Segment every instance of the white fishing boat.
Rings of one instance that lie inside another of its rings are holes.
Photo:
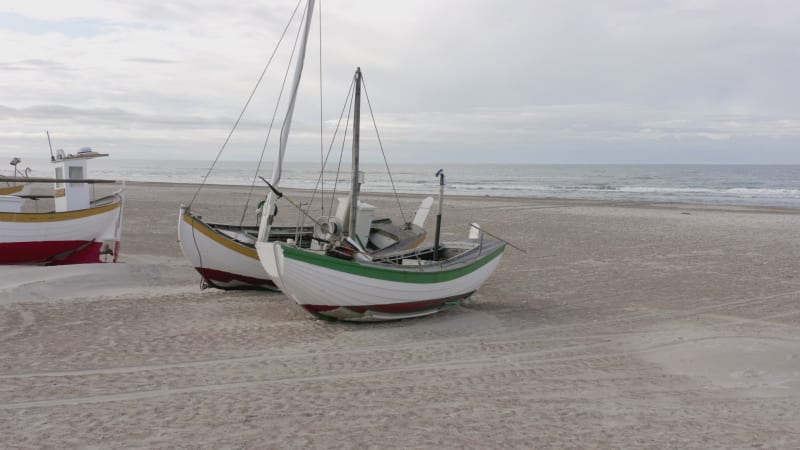
[[[201,274],[203,285],[223,289],[277,289],[258,259],[255,244],[259,226],[248,226],[243,223],[246,211],[242,214],[242,221],[236,224],[211,223],[192,211],[191,203],[180,207],[178,231],[181,249],[188,262]],[[370,219],[365,223],[371,224],[368,247],[374,252],[414,248],[425,240],[424,222],[432,201],[425,199],[421,205],[413,223],[398,225],[386,218]],[[281,128],[277,159],[273,167],[271,181],[274,186],[280,185],[283,160],[291,126],[298,89],[302,75],[309,32],[313,15],[315,0],[308,0],[303,15],[293,78],[289,93],[286,115]],[[294,226],[271,227],[267,240],[286,242],[290,240],[298,247],[309,247],[314,227],[305,225],[306,219],[300,214]],[[274,204],[270,219],[275,216]]]
[[[262,289],[277,290],[276,286],[268,276],[259,261],[255,248],[258,226],[246,226],[205,222],[201,217],[195,215],[185,207],[181,207],[179,215],[179,239],[181,248],[185,257],[200,274],[203,280],[208,286],[223,289]],[[271,240],[283,240],[294,239],[299,242],[310,242],[311,227],[276,227],[270,234]]]
[[[204,285],[222,289],[276,289],[274,284],[264,271],[258,259],[254,246],[258,230],[257,226],[244,226],[245,211],[239,224],[228,224],[208,222],[192,211],[193,198],[189,205],[181,205],[179,213],[178,228],[179,242],[183,253],[187,260],[200,274]],[[302,30],[299,40],[294,79],[290,90],[289,105],[280,136],[280,146],[285,147],[305,58],[308,36],[314,9],[314,0],[309,0],[306,4],[300,26]],[[298,224],[298,226],[277,228],[270,234],[270,239],[294,239],[301,244],[309,241],[312,228]],[[294,20],[297,9],[289,19],[289,25]],[[246,111],[249,99],[241,113]]]
[[[267,274],[258,258],[255,246],[259,227],[228,224],[210,223],[195,215],[182,206],[179,215],[179,242],[184,255],[201,276],[206,285],[221,289],[256,289],[279,290],[275,284]],[[419,246],[425,239],[424,223],[432,200],[429,196],[421,205],[414,222],[409,227],[397,225],[387,218],[372,221],[368,241],[373,253],[379,254],[404,249],[409,249]],[[299,247],[310,247],[314,227],[299,224],[294,226],[271,227],[269,236],[270,241],[292,242]]]
[[[422,316],[435,313],[452,303],[461,301],[476,292],[497,267],[507,242],[486,236],[477,225],[471,224],[468,239],[454,242],[439,242],[444,175],[441,170],[437,173],[441,182],[436,238],[433,244],[410,250],[394,250],[383,252],[369,252],[363,240],[369,233],[363,219],[364,212],[369,210],[359,198],[362,175],[359,171],[360,103],[362,79],[360,68],[355,75],[353,86],[352,176],[350,197],[340,202],[337,216],[319,219],[311,245],[307,249],[288,242],[278,242],[265,239],[270,229],[270,217],[263,216],[256,249],[266,272],[285,294],[312,314],[323,318],[356,321],[373,321],[394,320]],[[284,194],[274,187],[267,200],[268,207]]]
[[[29,183],[54,183],[54,210],[49,212],[23,212],[25,197],[18,195],[0,195],[0,264],[29,264],[54,265],[105,262],[116,262],[119,255],[123,201],[122,189],[108,196],[94,199],[91,185],[96,183],[113,182],[109,180],[95,180],[87,178],[87,162],[92,159],[109,155],[95,152],[87,147],[73,155],[59,150],[57,158],[51,158],[55,168],[55,177],[51,179],[23,177],[14,180]],[[39,198],[47,196],[33,196]]]

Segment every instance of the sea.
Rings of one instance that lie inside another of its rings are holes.
[[[384,165],[366,164],[361,166],[365,175],[362,192],[393,192],[437,195],[440,181],[435,174],[441,168],[445,175],[446,195],[533,198],[550,198],[616,200],[633,200],[653,202],[678,202],[704,204],[754,205],[800,207],[800,165],[615,165],[461,164],[411,164],[393,165],[389,173]],[[89,169],[91,177],[141,182],[200,183],[208,175],[206,183],[249,186],[254,182],[256,163],[243,161],[219,161],[209,175],[210,161],[139,160],[111,158],[94,159]],[[280,186],[291,188],[313,189],[320,184],[319,163],[304,163],[286,162]],[[322,178],[326,191],[335,187],[344,190],[349,188],[349,173],[341,170],[337,176],[335,168],[325,172]],[[50,164],[28,165],[25,160],[19,167],[31,167],[30,176],[52,176]],[[264,163],[258,173],[269,180],[272,170],[271,163]],[[267,188],[261,180],[256,179],[255,186]]]

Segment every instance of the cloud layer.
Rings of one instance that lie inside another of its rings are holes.
[[[360,0],[323,2],[322,94],[326,135],[330,137],[355,66],[362,66],[384,145],[396,161],[467,162],[693,162],[800,163],[800,94],[795,86],[800,74],[796,43],[800,41],[800,4],[790,0],[752,1],[532,1],[375,2]],[[50,130],[59,147],[70,148],[90,145],[124,158],[212,159],[220,148],[297,3],[293,0],[222,3],[214,1],[133,2],[78,0],[70,2],[10,0],[0,5],[0,38],[5,43],[0,63],[0,139],[4,153],[40,158],[46,150],[45,130]],[[315,21],[294,127],[290,159],[311,160],[319,157],[319,24]],[[236,159],[257,159],[289,55],[289,49],[281,51],[225,157]],[[295,28],[288,30],[287,42],[294,42]]]

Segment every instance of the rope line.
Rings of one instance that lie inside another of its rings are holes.
[[[199,185],[188,206],[190,208],[193,203],[196,199],[198,195],[218,161],[222,153],[226,147],[231,137],[238,126],[241,120],[264,77],[279,47],[285,36],[288,29],[291,24],[302,1],[303,0],[299,0],[288,22],[281,35],[277,44],[260,75],[256,83],[228,135],[224,141],[211,166]]]
[[[409,223],[406,219],[394,181],[389,167],[388,162],[382,143],[380,135],[376,122],[371,104],[368,93],[365,79],[362,73],[362,84],[364,88],[365,96],[367,100],[368,106],[379,145],[387,171],[388,177],[389,177],[393,192],[397,201],[398,206],[404,225]]]
[[[336,172],[336,176],[331,197],[331,203],[329,207],[329,216],[331,214],[334,198],[336,194],[340,177],[342,161],[343,159],[344,149],[347,139],[347,135],[349,131],[349,121],[351,114],[353,105],[355,101],[355,96],[348,95],[349,100],[347,113],[342,141],[342,145],[339,154],[339,158]],[[354,82],[351,86],[352,93],[355,92]]]
[[[326,159],[324,156],[324,138],[323,133],[324,129],[323,110],[323,60],[322,29],[322,1],[320,0],[319,7],[319,79],[320,101],[320,166],[321,188],[321,214],[324,214],[324,170]]]
[[[250,186],[241,218],[239,226],[241,227],[244,221],[258,176],[268,144],[283,94],[285,90],[286,83],[292,65],[299,40],[300,33],[302,30],[302,26],[299,26],[292,49],[287,67],[285,71],[278,97],[275,106],[269,125],[265,139],[258,162],[253,180]],[[300,21],[301,25],[308,11],[306,8]]]
[[[325,154],[324,161],[314,188],[311,199],[308,206],[309,211],[318,191],[322,191],[321,197],[324,193],[324,190],[319,185],[324,182],[323,174],[329,158],[330,156],[340,128],[342,119],[344,117],[344,113],[349,103],[350,96],[354,91],[353,86],[354,78],[350,86],[337,122],[327,153]],[[333,200],[333,196],[336,194],[334,189],[328,216],[332,208]],[[324,215],[324,197],[321,202],[323,206],[321,214]]]

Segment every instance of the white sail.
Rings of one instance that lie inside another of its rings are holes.
[[[303,31],[294,74],[293,82],[291,87],[288,107],[281,131],[278,153],[277,157],[274,163],[272,177],[270,181],[272,185],[277,187],[279,183],[282,171],[282,166],[291,125],[297,93],[304,65],[306,46],[312,19],[315,0],[309,0],[307,7]],[[259,230],[258,241],[267,241],[267,239],[274,215],[274,206],[277,199],[273,192],[270,192],[265,203],[264,208],[265,213],[262,216]]]
[[[257,257],[254,245],[259,235],[263,240],[275,239],[284,240],[289,239],[302,240],[302,236],[311,233],[311,228],[289,230],[285,227],[271,227],[272,217],[265,213],[262,218],[269,219],[265,227],[257,227],[207,222],[191,211],[189,207],[181,206],[179,217],[178,232],[181,249],[189,263],[199,272],[208,286],[224,289],[244,289],[259,288],[274,289],[274,285],[264,271]],[[276,185],[281,177],[281,171],[298,89],[303,68],[309,31],[313,15],[315,0],[309,0],[305,9],[305,17],[302,22],[294,74],[291,82],[286,116],[280,134],[279,150],[273,169],[271,182]],[[270,193],[262,211],[274,211],[275,198]]]

